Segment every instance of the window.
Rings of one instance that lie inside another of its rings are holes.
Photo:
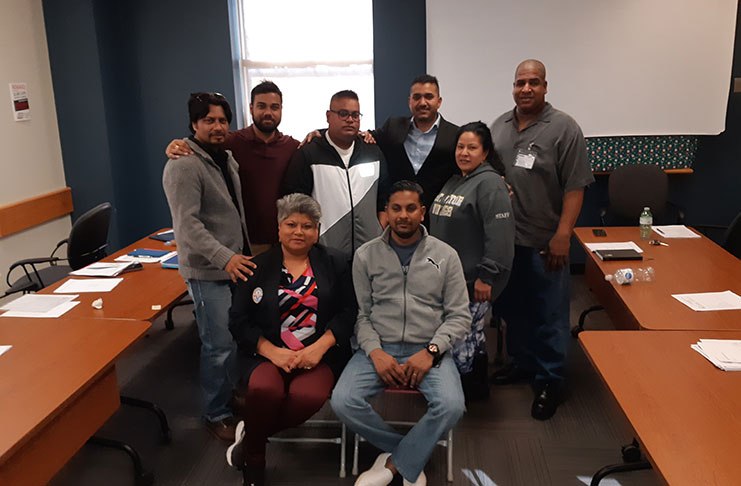
[[[358,94],[362,113],[361,130],[375,128],[374,103],[372,0],[321,0],[314,2],[303,0],[240,0],[239,9],[242,82],[245,120],[252,121],[249,112],[250,90],[264,79],[276,82],[283,94],[283,114],[279,130],[300,140],[311,130],[326,127],[326,113],[331,95],[343,89],[351,89]]]

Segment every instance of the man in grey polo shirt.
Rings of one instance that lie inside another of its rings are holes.
[[[594,181],[587,157],[585,141],[579,126],[570,116],[554,108],[545,101],[547,86],[545,66],[539,61],[530,59],[520,63],[516,69],[513,93],[516,108],[499,117],[491,127],[494,144],[498,157],[495,167],[511,186],[514,193],[512,203],[516,223],[515,256],[511,275],[507,286],[497,301],[496,308],[507,324],[507,349],[513,360],[511,364],[495,373],[491,380],[496,384],[506,384],[529,378],[535,379],[535,397],[531,410],[532,417],[545,421],[555,413],[563,392],[565,358],[569,339],[569,266],[568,261],[571,233],[582,206],[584,188]]]

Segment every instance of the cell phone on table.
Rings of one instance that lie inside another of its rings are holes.
[[[591,230],[594,236],[599,237],[606,237],[607,235],[604,229],[596,228]]]

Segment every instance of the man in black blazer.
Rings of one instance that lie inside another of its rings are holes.
[[[389,117],[382,127],[371,132],[387,161],[389,173],[389,184],[401,180],[412,180],[420,184],[425,191],[421,202],[429,208],[445,182],[458,170],[455,160],[455,151],[457,131],[459,127],[445,120],[438,112],[442,102],[437,78],[427,74],[414,78],[410,90],[409,107],[413,117]]]

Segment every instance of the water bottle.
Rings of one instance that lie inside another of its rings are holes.
[[[634,282],[653,282],[655,275],[654,267],[649,267],[643,268],[638,268],[634,270],[630,268],[625,268],[617,270],[614,274],[609,274],[604,277],[606,281],[610,281],[614,280],[621,285],[628,285]]]
[[[640,234],[640,238],[644,240],[650,239],[652,230],[652,226],[653,222],[652,214],[649,207],[644,207],[644,208],[640,215],[639,220]]]

